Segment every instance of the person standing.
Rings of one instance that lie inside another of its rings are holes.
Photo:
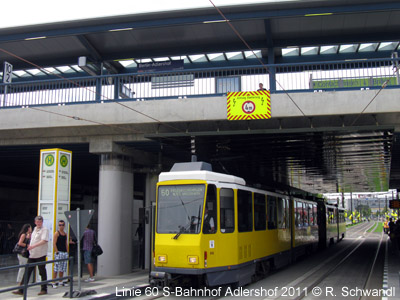
[[[64,231],[65,227],[65,223],[62,219],[58,223],[59,230],[54,233],[53,242],[53,248],[55,252],[55,260],[68,258],[68,242],[67,233]],[[57,279],[57,272],[59,278],[62,278],[65,271],[67,271],[67,265],[68,261],[64,260],[66,261],[62,261],[54,263],[53,279]],[[58,286],[67,286],[68,284],[60,280]],[[53,288],[57,288],[57,282],[52,283]]]
[[[263,83],[259,83],[259,87],[258,91],[265,91],[267,90],[263,87]]]
[[[12,254],[12,251],[15,244],[15,231],[11,223],[7,223],[6,236],[5,243],[4,248],[5,246],[5,250],[4,254]]]
[[[213,217],[212,217],[210,213],[209,215],[209,211],[206,205],[205,209],[204,222],[203,229],[203,233],[207,234],[210,233],[215,233],[215,226]]]
[[[24,248],[27,248],[29,244],[32,232],[32,228],[30,224],[24,224],[18,236],[18,245]],[[25,256],[19,253],[17,255],[19,263],[19,265],[24,265],[26,264],[28,260],[28,256],[29,252],[27,251],[26,250],[27,255]],[[25,268],[20,268],[18,272],[17,278],[17,282],[21,284],[23,277],[25,270]]]
[[[43,226],[43,216],[36,216],[34,221],[36,225],[32,233],[31,238],[30,245],[27,247],[30,254],[27,264],[32,263],[42,262],[46,261],[47,252],[48,250],[48,245],[49,233],[48,229]],[[42,281],[47,281],[47,276],[45,264],[43,264],[38,266],[40,276]],[[30,277],[35,268],[33,265],[33,267],[29,267],[27,273],[25,273],[21,282],[25,282],[25,276],[27,276],[27,282],[29,282]],[[41,290],[37,295],[43,295],[47,294],[47,283],[41,285]],[[11,293],[18,295],[23,295],[23,289],[17,290]]]
[[[89,225],[88,225],[83,235],[83,247],[84,261],[87,266],[89,274],[89,278],[86,279],[85,282],[91,282],[95,281],[94,276],[94,270],[92,254],[93,245],[94,245],[96,239],[94,230],[90,229]]]

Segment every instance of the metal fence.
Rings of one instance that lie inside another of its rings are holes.
[[[265,88],[270,89],[271,93],[288,92],[379,88],[383,85],[391,87],[399,87],[398,59],[379,59],[375,60],[362,60],[316,63],[276,64],[274,65],[224,68],[151,73],[138,73],[61,79],[0,84],[0,108],[11,107],[20,107],[38,105],[59,105],[128,99],[138,101],[168,98],[182,98],[196,96],[207,96],[220,95],[236,91],[253,91],[258,89],[258,84],[263,83]]]
[[[25,268],[25,274],[27,274],[28,268],[49,264],[60,261],[69,261],[69,275],[62,277],[45,281],[42,281],[34,283],[29,283],[27,276],[24,276],[24,281],[21,285],[8,287],[6,288],[0,289],[0,293],[10,292],[15,290],[22,289],[23,291],[23,299],[26,300],[27,298],[27,294],[28,288],[61,280],[68,279],[70,280],[69,285],[69,298],[73,297],[73,257],[69,257],[64,259],[52,260],[34,263],[30,263],[23,265],[17,265],[5,267],[0,268],[0,273],[9,271],[14,269]]]

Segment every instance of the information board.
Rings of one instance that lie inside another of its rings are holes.
[[[392,209],[400,209],[400,200],[390,200],[389,203],[389,208]]]
[[[66,218],[64,213],[70,209],[71,164],[72,152],[61,149],[44,149],[40,151],[40,167],[39,184],[38,215],[43,216],[43,226],[49,230],[48,250],[47,257],[48,261],[54,259],[53,242],[53,235],[58,229],[57,225],[59,220],[64,220],[68,226],[68,221]],[[48,278],[52,278],[52,264],[48,264],[46,267],[48,274]],[[65,230],[69,229],[66,225]]]
[[[261,91],[245,92],[231,92],[227,94],[227,119],[232,121],[241,120],[268,119],[272,117],[271,116],[270,92],[266,90]]]

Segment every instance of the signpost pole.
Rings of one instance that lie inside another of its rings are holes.
[[[4,63],[3,74],[3,83],[8,84],[10,84],[12,81],[12,77],[13,65],[5,61]],[[8,85],[5,85],[4,88],[4,94],[2,104],[0,101],[0,107],[2,106],[6,106],[7,104]]]
[[[82,273],[81,266],[81,250],[80,243],[81,245],[80,232],[80,208],[77,208],[77,234],[78,240],[77,238],[78,256],[78,291],[81,291],[81,277]]]
[[[77,245],[78,251],[77,255],[78,261],[78,291],[73,293],[73,297],[82,297],[87,295],[91,295],[96,293],[96,291],[92,290],[81,291],[81,283],[82,269],[81,264],[82,266],[81,259],[81,240],[83,236],[85,229],[89,223],[94,213],[94,209],[88,210],[80,210],[78,207],[76,211],[67,211],[64,213],[68,220],[72,230],[75,234],[77,239]],[[68,296],[67,292],[64,297]]]

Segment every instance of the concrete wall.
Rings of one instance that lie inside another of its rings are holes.
[[[55,137],[67,134],[64,128],[69,127],[70,134],[85,136],[92,133],[88,128],[86,132],[70,131],[71,127],[89,127],[98,126],[99,124],[86,121],[73,119],[74,117],[107,124],[146,124],[155,123],[154,119],[164,122],[187,122],[219,120],[226,120],[227,116],[226,103],[226,97],[208,97],[204,98],[175,99],[123,102],[129,109],[113,102],[74,105],[41,107],[41,112],[30,108],[0,109],[0,133],[2,138],[11,138],[16,136],[14,130],[25,129],[39,130],[43,128],[52,128],[51,132],[45,131]],[[320,92],[312,93],[290,93],[290,98],[284,93],[271,95],[271,104],[272,118],[289,118],[303,115],[291,99],[296,103],[307,116],[359,114],[379,91],[377,90],[364,90],[362,91]],[[398,101],[398,89],[385,89],[380,92],[378,96],[366,110],[365,113],[387,113],[400,111],[400,101]]]

